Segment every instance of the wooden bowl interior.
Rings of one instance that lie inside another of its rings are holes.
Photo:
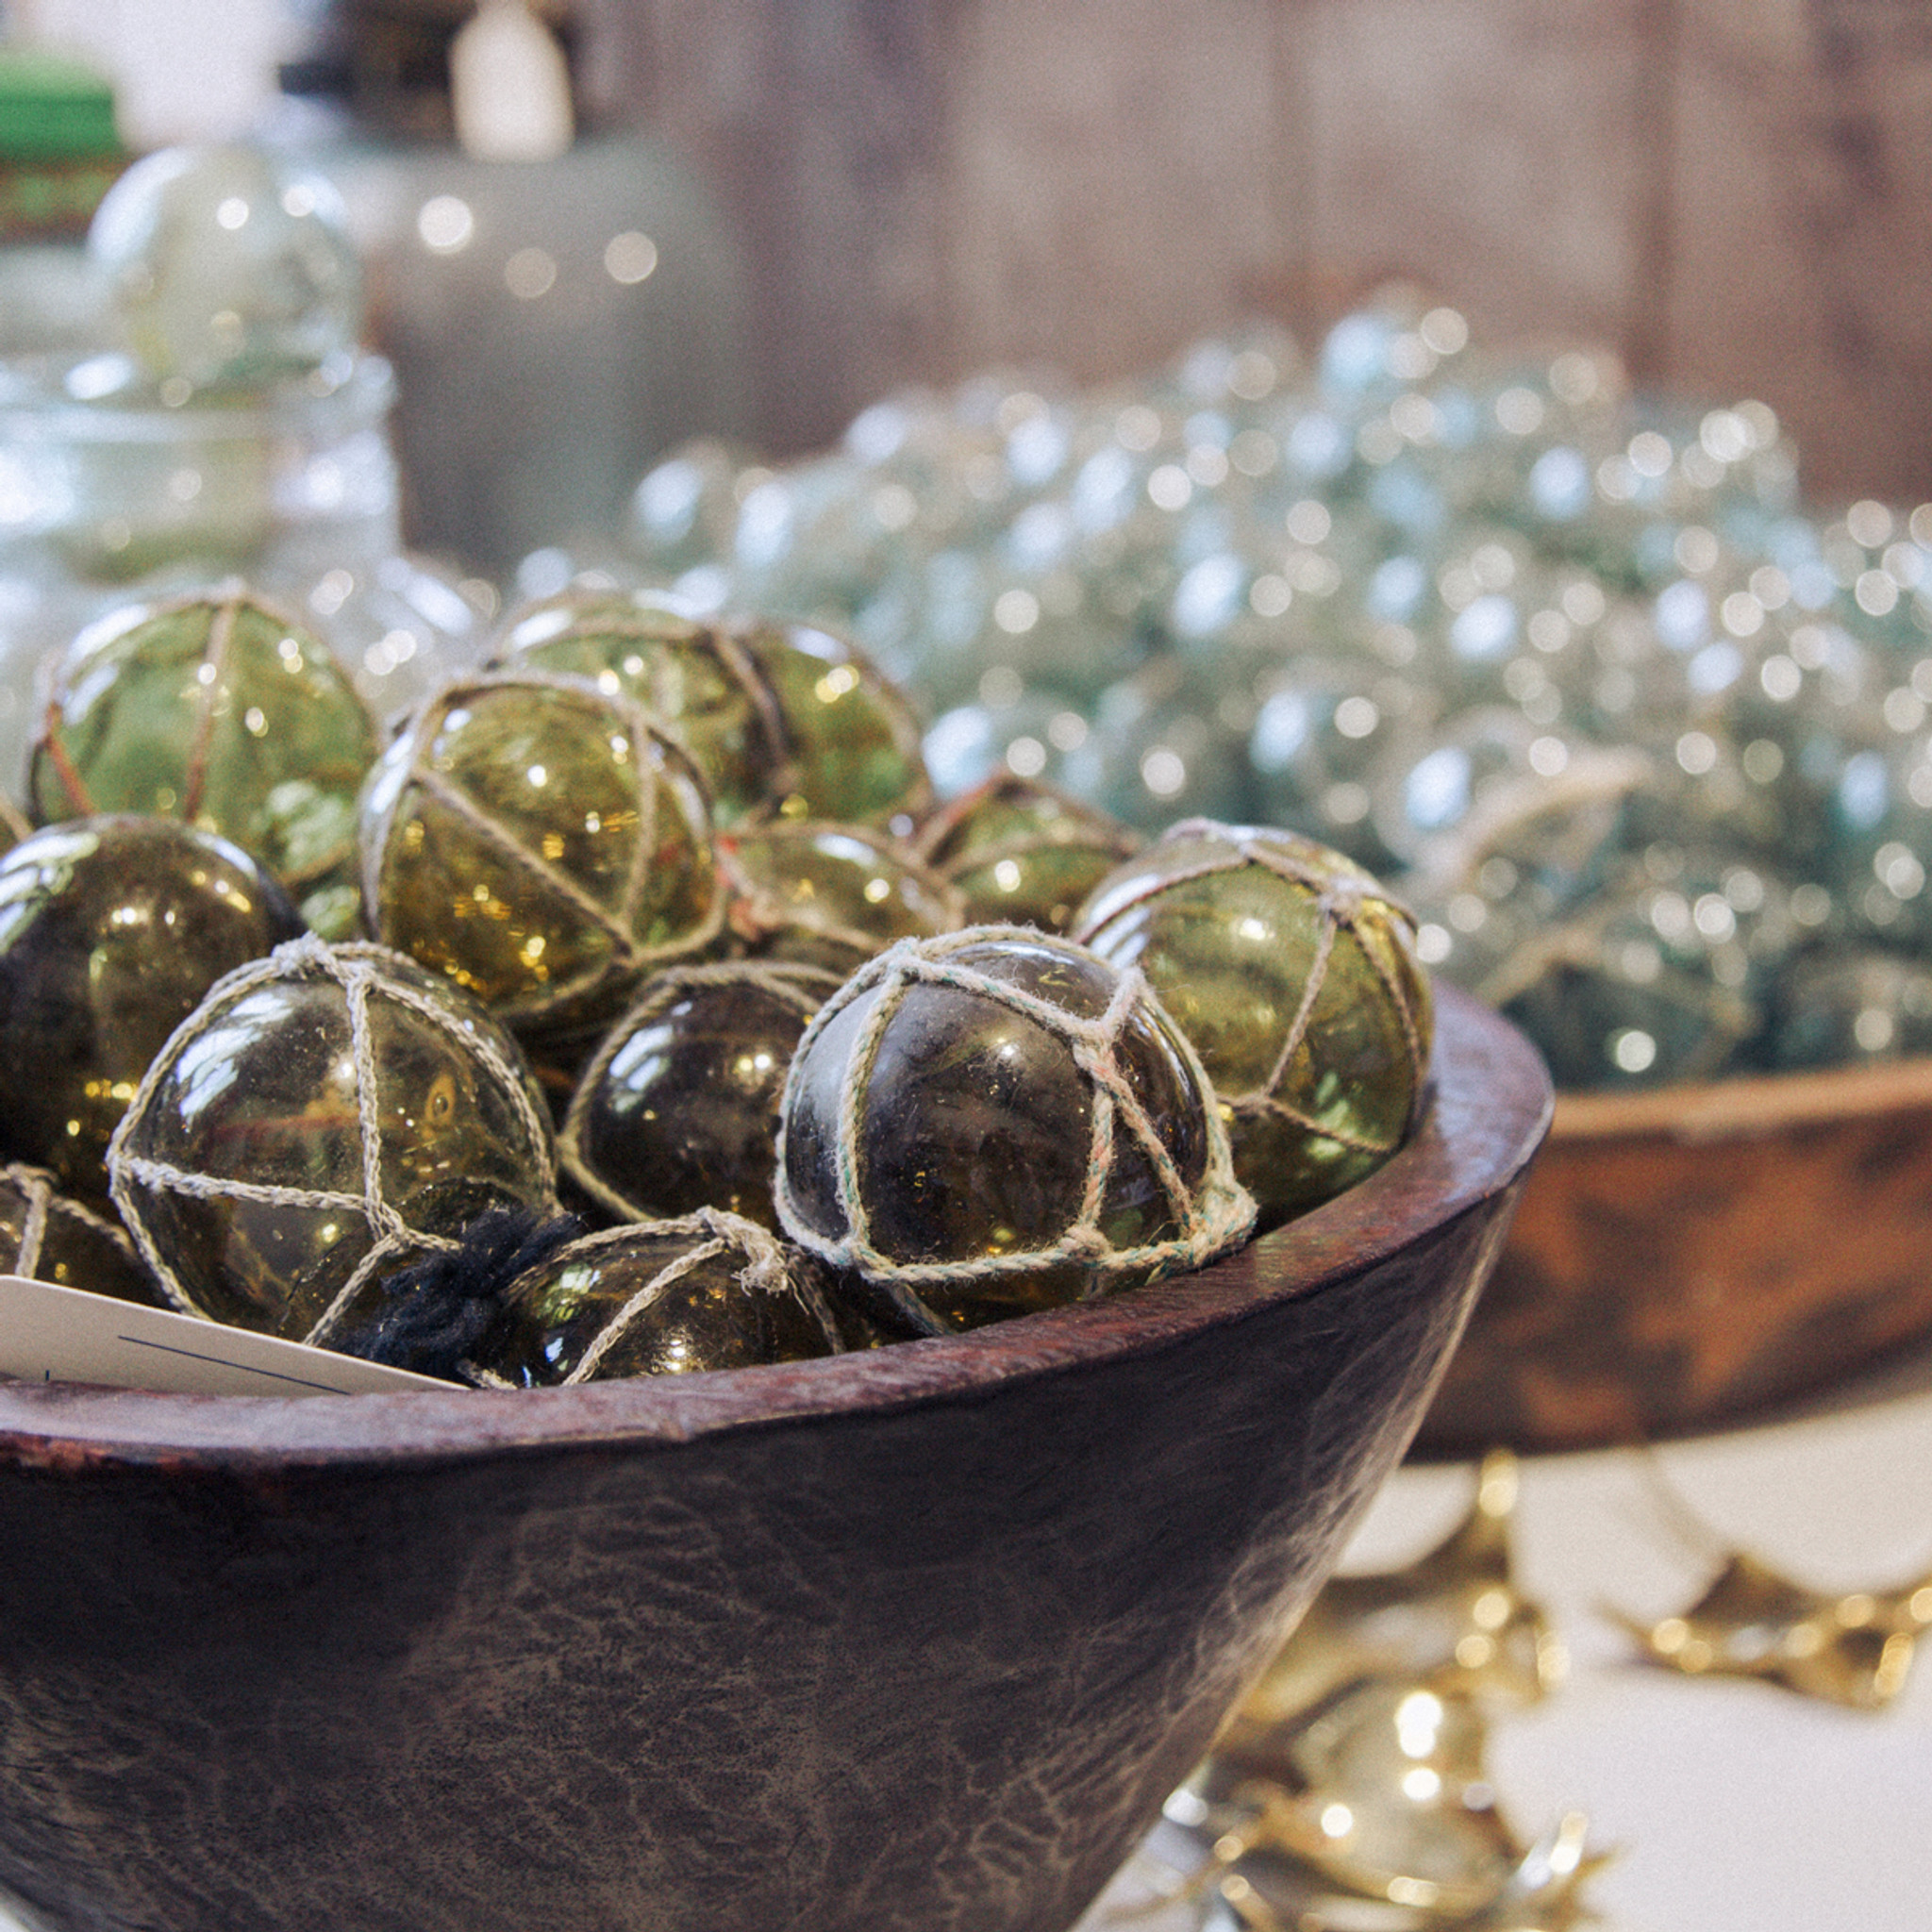
[[[276,1456],[406,1458],[620,1439],[681,1442],[712,1431],[878,1409],[990,1390],[1015,1374],[1063,1374],[1118,1356],[1157,1351],[1243,1315],[1380,1265],[1426,1235],[1511,1188],[1548,1130],[1551,1101],[1546,1074],[1520,1034],[1454,988],[1442,988],[1428,1104],[1416,1134],[1390,1161],[1356,1188],[1205,1269],[1129,1292],[965,1332],[854,1355],[713,1374],[647,1377],[556,1391],[430,1392],[314,1398],[208,1397],[0,1385],[0,1443],[60,1440],[99,1455],[273,1457]]]

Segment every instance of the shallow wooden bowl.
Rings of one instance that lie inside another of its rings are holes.
[[[1352,1522],[1407,1443],[1503,1236],[1522,1172],[1548,1124],[1549,1089],[1535,1055],[1503,1022],[1447,993],[1429,1110],[1411,1145],[1353,1193],[1195,1276],[964,1335],[805,1365],[533,1392],[225,1400],[21,1386],[0,1389],[0,1886],[72,1932],[1062,1932],[1139,1838],[1322,1580]]]
[[[1527,1450],[1589,1448],[1690,1434],[1760,1416],[1840,1384],[1932,1335],[1932,1058],[1888,1065],[1725,1081],[1623,1095],[1562,1096],[1504,1255],[1417,1441],[1419,1455],[1469,1457],[1502,1442]]]

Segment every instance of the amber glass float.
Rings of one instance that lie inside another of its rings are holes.
[[[703,951],[723,919],[704,787],[687,754],[632,701],[578,679],[505,675],[453,684],[428,702],[384,756],[362,797],[364,912],[375,936],[462,988],[511,1024],[540,1032],[614,1019],[649,968]]]

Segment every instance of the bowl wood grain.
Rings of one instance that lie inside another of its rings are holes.
[[[1466,1457],[1502,1442],[1525,1450],[1582,1449],[1680,1436],[1763,1416],[1874,1368],[1932,1335],[1932,1058],[1892,1064],[1688,1085],[1626,1095],[1558,1096],[1551,1135],[1528,1184],[1506,1250],[1416,1442],[1419,1455]]]

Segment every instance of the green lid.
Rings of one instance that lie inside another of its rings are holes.
[[[36,49],[0,46],[0,160],[25,160],[112,155],[118,150],[112,88],[94,70],[76,60]]]

